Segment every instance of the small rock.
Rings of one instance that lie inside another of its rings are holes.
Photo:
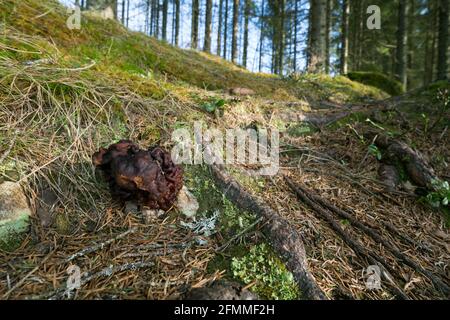
[[[137,214],[139,212],[138,205],[135,203],[131,201],[127,201],[125,202],[124,213],[129,214]]]
[[[181,212],[182,213],[187,217],[190,218],[195,218],[195,216],[199,208],[199,204],[197,200],[193,194],[188,190],[186,186],[183,186],[179,193],[177,198],[176,205]]]
[[[143,209],[142,212],[144,223],[149,224],[160,218],[161,216],[165,214],[165,211],[163,210],[145,209]]]
[[[8,181],[2,183],[0,186],[0,246],[5,247],[15,240],[17,240],[19,235],[27,231],[29,226],[29,218],[31,214],[27,199],[22,189],[18,183]]]

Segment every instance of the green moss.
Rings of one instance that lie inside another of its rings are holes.
[[[425,96],[425,97],[435,99],[439,92],[442,91],[446,90],[450,90],[450,81],[446,80],[441,80],[443,81],[438,81],[424,88],[418,92],[418,95]]]
[[[251,72],[219,57],[192,50],[184,50],[138,32],[129,31],[116,21],[99,19],[83,12],[81,30],[70,30],[65,27],[67,16],[66,9],[54,0],[30,0],[24,1],[2,0],[2,15],[5,23],[19,32],[40,37],[43,47],[53,52],[55,56],[63,56],[73,67],[86,65],[90,59],[95,61],[97,65],[84,73],[86,77],[97,79],[100,72],[115,83],[126,86],[139,94],[161,100],[166,94],[164,89],[167,81],[180,86],[181,82],[204,89],[226,91],[232,88],[244,86],[254,91],[258,96],[287,101],[307,98],[314,99],[332,99],[336,101],[360,100],[365,97],[378,98],[382,97],[381,92],[374,88],[357,84],[343,77],[332,77],[324,75],[314,75],[304,74],[296,76],[295,79],[284,79],[274,75]],[[21,56],[21,51],[13,52],[7,51],[0,55],[16,55],[19,61],[42,58],[41,53],[30,56]],[[25,42],[17,46],[25,49],[29,45]],[[42,11],[47,13],[35,19]]]
[[[16,218],[12,221],[8,220],[0,222],[0,248],[7,251],[12,251],[19,247],[25,237],[25,233],[29,227],[29,217],[28,213],[23,213]]]
[[[318,130],[312,126],[307,124],[308,123],[303,123],[297,124],[299,123],[291,125],[290,125],[288,129],[287,128],[287,133],[292,136],[297,137],[310,135]]]
[[[252,247],[247,255],[240,258],[234,257],[231,264],[233,275],[244,283],[249,284],[255,282],[255,285],[251,287],[251,290],[258,294],[261,298],[281,300],[291,300],[299,298],[299,294],[298,287],[295,282],[293,276],[276,256],[268,246],[263,243]]]
[[[402,95],[405,91],[402,84],[398,81],[387,76],[381,73],[373,72],[366,72],[356,71],[354,72],[349,72],[347,76],[349,79],[380,89],[393,96]]]
[[[71,230],[71,224],[70,220],[65,214],[61,213],[55,216],[55,226],[58,233],[63,234],[69,234]]]

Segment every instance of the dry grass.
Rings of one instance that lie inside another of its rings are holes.
[[[366,157],[367,147],[360,142],[351,129],[346,127],[333,131],[324,131],[305,138],[285,138],[291,155],[284,157],[282,171],[297,181],[351,214],[361,221],[369,223],[404,254],[448,284],[450,280],[449,266],[450,258],[449,232],[445,225],[445,218],[439,212],[407,195],[386,193],[381,183],[376,181],[378,164],[373,156]],[[363,274],[370,263],[355,254],[310,207],[300,202],[281,178],[277,178],[267,185],[264,196],[268,203],[273,203],[275,208],[295,225],[303,236],[307,250],[311,269],[320,286],[331,299],[391,299],[392,295],[386,286],[382,286],[383,290],[371,291],[366,289]],[[434,288],[430,280],[401,263],[388,250],[365,234],[352,226],[347,221],[336,218],[350,235],[362,243],[365,248],[388,261],[389,265],[396,271],[395,277],[409,297],[413,299],[441,299],[446,298]],[[415,141],[421,146],[420,150],[445,154],[447,144],[429,150],[427,138],[415,136]],[[417,245],[412,245],[397,234],[386,228],[385,223],[392,224],[401,235],[411,238]],[[363,132],[365,125],[356,125],[358,131]]]
[[[13,30],[8,30],[0,43],[8,43],[9,50],[16,50],[10,44],[24,41],[37,53],[53,58],[28,65],[7,56],[0,56],[0,147],[9,151],[2,160],[2,179],[19,181],[25,188],[31,203],[35,208],[41,190],[48,187],[57,197],[57,206],[51,211],[52,228],[43,227],[40,217],[33,216],[30,233],[13,252],[0,251],[0,295],[4,298],[29,298],[58,296],[59,289],[66,287],[67,269],[72,263],[78,265],[83,272],[94,273],[113,265],[119,270],[110,276],[97,275],[83,286],[83,290],[74,298],[140,298],[161,299],[176,295],[192,285],[203,284],[219,275],[205,275],[205,269],[212,255],[210,248],[213,242],[206,246],[198,246],[192,233],[180,227],[177,215],[170,214],[166,220],[153,224],[144,224],[139,216],[127,214],[110,199],[106,187],[96,175],[91,164],[91,156],[98,148],[121,138],[131,138],[146,146],[157,141],[160,137],[142,133],[150,125],[155,125],[155,131],[164,133],[182,113],[191,111],[189,106],[184,106],[170,95],[159,101],[143,97],[106,81],[87,81],[85,75],[90,66],[74,68],[65,66],[59,59],[56,48],[47,48],[41,51],[37,39],[23,37]],[[67,262],[68,257],[85,248],[112,238],[131,227],[138,227],[137,231],[94,252]],[[144,264],[131,272],[122,266],[137,263]],[[149,260],[155,266],[149,267]]]
[[[57,195],[58,204],[51,212],[52,227],[44,227],[39,216],[33,216],[30,232],[13,252],[0,251],[0,298],[20,299],[61,297],[68,276],[67,268],[74,263],[89,275],[75,299],[113,299],[120,298],[157,299],[176,298],[191,286],[201,286],[221,276],[220,272],[208,273],[206,267],[214,255],[215,240],[201,246],[196,243],[196,235],[180,226],[178,213],[172,209],[165,220],[144,224],[141,216],[127,213],[110,199],[106,187],[93,171],[91,156],[98,148],[122,138],[130,138],[145,146],[158,142],[168,147],[171,130],[200,118],[217,128],[244,127],[254,122],[266,127],[277,128],[276,113],[289,101],[324,99],[339,102],[362,98],[367,95],[381,97],[380,92],[354,83],[346,79],[306,75],[296,83],[265,75],[255,75],[205,54],[176,49],[140,34],[131,33],[116,24],[90,20],[87,31],[80,34],[51,26],[55,19],[61,22],[60,7],[39,18],[42,7],[55,8],[55,2],[0,0],[9,11],[15,2],[24,15],[23,19],[8,17],[10,26],[1,25],[0,51],[0,180],[21,181],[35,210],[42,189],[49,188]],[[374,223],[381,233],[412,259],[449,283],[449,236],[442,217],[429,208],[404,195],[388,196],[376,180],[376,162],[367,155],[367,146],[361,145],[353,130],[345,127],[330,131],[326,130],[304,137],[294,138],[284,135],[283,142],[301,148],[297,156],[283,157],[283,171],[360,219]],[[258,193],[294,224],[304,237],[312,271],[320,286],[332,298],[391,299],[388,291],[370,292],[365,289],[362,274],[368,263],[357,256],[306,206],[300,203],[283,182],[276,178],[258,189]],[[343,222],[344,227],[370,250],[386,258],[401,278],[406,294],[415,299],[443,298],[433,288],[429,280],[401,264],[373,240]],[[409,138],[416,142],[420,150],[443,155],[448,160],[448,143],[445,135],[431,145],[427,138],[412,132]],[[227,102],[224,118],[216,118],[201,111],[197,104],[212,97],[225,98]],[[431,252],[412,247],[385,229],[380,221],[389,221],[402,233],[430,248]],[[257,91],[258,96],[235,98],[222,91],[243,84]],[[109,244],[71,260],[71,256],[104,242]],[[92,56],[112,47],[112,54],[96,59]],[[112,64],[125,49],[131,50],[129,57]],[[164,60],[146,61],[156,49]],[[145,78],[135,70],[154,72],[154,78]],[[112,36],[120,43],[125,47],[110,45]],[[98,44],[99,52],[82,51]],[[78,54],[92,59],[75,60]],[[118,238],[126,230],[136,230]],[[105,27],[105,34],[98,31]],[[445,168],[438,168],[442,175]],[[357,131],[364,129],[355,125]]]

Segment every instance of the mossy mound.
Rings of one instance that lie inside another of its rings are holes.
[[[313,100],[334,99],[341,101],[349,101],[360,100],[366,97],[378,99],[383,97],[383,92],[375,88],[362,85],[358,86],[347,78],[305,74],[300,75],[294,80],[281,78],[275,75],[251,72],[219,57],[194,50],[184,50],[138,32],[130,31],[116,21],[99,19],[83,12],[80,30],[66,28],[66,21],[70,15],[65,7],[55,0],[25,0],[21,1],[1,0],[2,11],[0,15],[1,22],[17,32],[15,43],[6,44],[16,50],[5,50],[1,55],[22,62],[34,61],[49,57],[71,69],[81,68],[94,64],[83,72],[83,77],[89,81],[108,79],[141,95],[162,100],[168,93],[179,96],[185,94],[185,87],[227,92],[231,89],[244,86],[253,91],[255,96],[286,101],[291,101],[306,97]],[[29,47],[30,42],[40,44],[38,49]],[[24,38],[28,41],[16,41]]]
[[[354,72],[350,72],[346,75],[350,80],[359,82],[366,85],[372,86],[379,89],[384,91],[392,96],[397,96],[403,94],[405,90],[400,82],[396,80],[391,78],[384,74],[376,72],[366,72],[356,71]]]

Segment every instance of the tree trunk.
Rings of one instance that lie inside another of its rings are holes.
[[[264,36],[263,35],[263,30],[264,22],[263,24],[265,5],[265,0],[262,0],[262,4],[260,20],[260,34],[259,53],[259,64],[258,69],[260,73],[262,71],[262,67],[263,45]]]
[[[222,36],[222,26],[223,8],[223,0],[220,0],[219,3],[219,11],[218,24],[217,43],[217,49],[216,54],[221,57]]]
[[[294,6],[294,36],[293,45],[294,49],[293,68],[294,72],[298,71],[297,70],[297,49],[298,25],[298,0],[293,0],[295,1]]]
[[[243,53],[243,67],[247,67],[248,46],[248,38],[249,32],[248,28],[249,24],[250,12],[251,1],[249,0],[245,0],[244,20],[244,34]]]
[[[278,58],[277,65],[278,63],[277,70],[279,75],[283,74],[284,57],[285,35],[285,0],[280,0],[280,23],[278,29],[278,37],[279,37],[277,54]]]
[[[439,5],[439,19],[438,42],[438,52],[437,75],[437,80],[445,80],[448,76],[447,72],[448,66],[448,61],[449,39],[449,0],[440,0]]]
[[[226,59],[227,59],[227,47],[228,29],[228,1],[230,0],[225,0],[225,9],[224,28],[224,34],[223,53],[223,58]]]
[[[127,0],[127,4],[126,19],[126,27],[130,26],[129,25],[129,20],[130,4],[130,0]]]
[[[325,38],[325,73],[328,74],[330,73],[330,43],[331,23],[331,0],[327,0],[326,3],[326,17]]]
[[[324,71],[325,53],[325,40],[324,33],[325,25],[326,21],[324,13],[326,9],[326,0],[310,0],[310,9],[309,18],[310,22],[309,39],[307,66],[308,72],[315,73],[319,73]]]
[[[168,0],[163,0],[163,4],[162,11],[163,9],[162,15],[163,13],[162,22],[162,39],[166,41],[167,39],[167,29],[168,11]]]
[[[155,3],[155,19],[154,34],[158,39],[159,37],[159,25],[160,17],[159,19],[160,13],[160,5],[159,0],[156,0]]]
[[[348,66],[349,44],[349,21],[350,11],[349,0],[343,0],[342,23],[341,46],[340,68],[340,72],[344,75],[348,73]]]
[[[180,20],[180,0],[175,0],[176,9],[175,26],[175,45],[178,46],[179,46],[179,38]]]
[[[233,18],[232,25],[233,23],[232,34],[232,54],[231,59],[233,63],[237,63],[238,48],[237,44],[238,38],[238,28],[239,8],[239,0],[233,0]]]
[[[364,43],[365,37],[364,38],[365,24],[365,11],[366,7],[365,2],[364,0],[360,0],[359,10],[358,29],[358,36],[357,57],[357,69],[361,70],[363,59],[362,54],[364,46],[363,41]]]
[[[211,33],[212,13],[212,0],[206,0],[205,24],[205,30],[204,47],[204,51],[208,53],[212,52],[211,51]]]
[[[146,34],[153,35],[154,15],[154,0],[150,3],[150,0],[147,0],[146,3],[145,23],[145,27],[144,29]]]
[[[407,44],[408,46],[407,24],[408,0],[399,0],[398,13],[398,22],[396,54],[396,74],[399,80],[402,84],[406,90],[407,84]]]
[[[193,0],[192,5],[192,18],[191,37],[191,48],[193,49],[197,49],[198,41],[198,33],[199,13],[199,0]]]
[[[122,0],[121,15],[121,21],[122,25],[125,25],[125,12],[126,4],[126,0]]]

